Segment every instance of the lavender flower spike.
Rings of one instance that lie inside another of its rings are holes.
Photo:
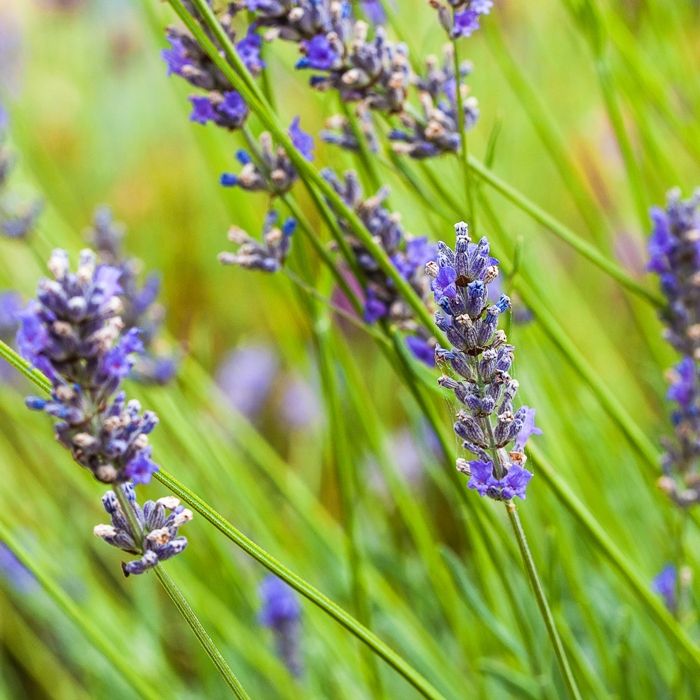
[[[158,564],[182,552],[187,547],[187,538],[178,535],[178,529],[192,519],[192,512],[181,505],[176,497],[164,497],[155,502],[150,500],[145,502],[143,508],[138,505],[132,484],[126,484],[123,489],[132,508],[141,530],[140,536],[132,532],[115,493],[109,490],[102,499],[105,510],[111,517],[111,525],[101,524],[94,527],[94,534],[104,540],[109,544],[131,554],[141,555],[139,559],[122,564],[123,575],[141,574],[154,567]]]
[[[301,606],[295,593],[285,582],[273,575],[268,575],[260,585],[259,592],[262,602],[262,606],[259,616],[260,623],[274,631],[278,655],[293,676],[300,676],[302,672],[302,666],[300,658],[299,641]]]
[[[665,441],[665,452],[662,463],[664,474],[658,484],[679,506],[687,507],[700,501],[700,189],[689,201],[683,201],[678,190],[669,193],[666,210],[656,208],[652,210],[653,231],[649,241],[649,270],[659,275],[667,304],[661,312],[662,321],[666,324],[665,337],[681,356],[680,362],[669,372],[670,385],[667,397],[677,405],[671,415],[676,438]]]
[[[275,225],[278,218],[277,212],[272,211],[267,214],[263,232],[263,241],[259,242],[252,238],[244,231],[237,227],[231,227],[228,234],[229,240],[240,247],[235,253],[223,252],[219,254],[219,260],[222,264],[231,265],[237,265],[244,268],[269,272],[275,272],[281,269],[289,252],[291,237],[296,227],[296,221],[291,218],[286,219],[280,228]]]
[[[436,314],[436,324],[446,335],[453,348],[436,350],[436,361],[450,374],[441,376],[438,383],[453,392],[461,407],[457,414],[454,431],[463,441],[463,447],[477,457],[473,460],[458,459],[457,469],[470,477],[468,487],[489,498],[506,501],[516,497],[524,499],[532,473],[523,467],[526,461],[524,450],[527,439],[539,431],[534,424],[534,410],[524,406],[515,411],[513,403],[519,384],[509,374],[514,355],[514,347],[508,344],[504,331],[498,329],[498,317],[510,308],[509,298],[503,294],[493,306],[488,303],[488,285],[498,277],[498,261],[491,257],[487,238],[482,238],[477,244],[471,241],[466,223],[456,223],[456,244],[454,250],[439,242],[437,259],[425,267],[433,280],[432,287],[439,310]]]
[[[43,279],[39,284],[36,299],[21,313],[17,342],[21,355],[45,374],[53,385],[50,400],[30,396],[26,401],[29,408],[43,411],[57,419],[55,430],[58,441],[69,449],[77,462],[91,471],[98,480],[107,483],[122,483],[129,480],[146,484],[158,467],[152,460],[147,438],[158,423],[155,413],[142,412],[138,401],[126,401],[124,392],[117,391],[133,365],[132,355],[142,350],[138,329],[123,330],[118,269],[107,265],[97,265],[94,253],[88,250],[81,252],[79,267],[75,273],[70,271],[68,257],[65,251],[56,249],[48,262],[54,280]]]

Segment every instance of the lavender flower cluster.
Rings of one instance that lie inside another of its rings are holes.
[[[273,631],[275,638],[277,654],[292,675],[298,677],[302,675],[302,667],[299,644],[301,613],[301,607],[298,599],[294,592],[285,582],[273,575],[269,575],[262,582],[259,588],[259,593],[262,603],[259,619],[260,623]]]
[[[77,272],[70,272],[68,256],[64,250],[55,250],[48,265],[54,279],[40,281],[35,300],[21,313],[17,342],[21,355],[50,379],[53,388],[50,400],[32,397],[26,401],[31,409],[40,410],[57,419],[55,429],[58,440],[71,451],[75,460],[91,471],[98,480],[108,483],[123,483],[130,480],[146,484],[158,467],[152,460],[147,436],[157,425],[157,417],[151,412],[142,413],[138,401],[126,401],[124,393],[117,391],[133,366],[132,356],[143,349],[137,328],[123,332],[124,324],[119,314],[122,308],[120,282],[121,270],[107,265],[98,265],[93,251],[82,251]]]
[[[493,6],[493,0],[447,0],[446,5],[436,0],[430,0],[430,4],[437,10],[440,23],[452,38],[469,37],[480,28],[480,19],[482,15],[489,14]]]
[[[437,69],[437,59],[429,59],[425,76],[416,76],[411,69],[407,46],[390,41],[383,26],[375,26],[372,32],[366,22],[353,16],[349,3],[335,0],[301,0],[294,2],[279,0],[246,0],[246,6],[254,15],[253,26],[266,26],[265,39],[269,41],[278,38],[298,44],[302,56],[296,63],[297,68],[315,71],[310,80],[311,87],[318,90],[335,90],[343,102],[354,103],[389,117],[398,116],[403,128],[390,130],[389,136],[398,151],[419,159],[457,151],[460,144],[457,89],[463,92],[466,129],[472,127],[478,116],[475,100],[467,98],[467,88],[463,81],[470,71],[467,63],[461,70],[458,82],[451,66],[452,58],[448,48],[444,67]],[[341,127],[340,133],[326,132],[322,137],[331,143],[352,149],[357,149],[356,137],[344,128],[343,119],[336,119],[336,124]],[[454,15],[465,28],[460,32],[466,34],[466,18],[488,11],[488,0],[480,0],[470,3],[458,3],[465,7]],[[411,93],[417,91],[419,110],[412,104]],[[363,131],[369,131],[367,119],[364,115]]]
[[[162,56],[168,67],[168,75],[178,75],[201,92],[190,97],[193,109],[191,116],[193,121],[203,124],[211,122],[229,130],[241,129],[247,118],[250,110],[239,93],[231,88],[229,82],[206,53],[187,32],[175,27],[170,27],[167,31],[170,48],[162,51]],[[252,28],[248,34],[236,44],[239,54],[249,70],[254,74],[260,73],[264,65],[260,56],[261,39]],[[221,21],[230,39],[235,42],[235,34],[232,28],[232,21],[239,8],[230,3]]]
[[[177,528],[192,517],[170,499],[157,505],[147,501],[142,512],[137,503],[131,482],[145,484],[159,468],[152,458],[148,440],[159,419],[152,411],[142,412],[138,401],[128,401],[120,386],[133,367],[133,356],[143,351],[139,328],[126,328],[120,314],[123,309],[121,280],[124,274],[123,268],[98,263],[93,251],[83,250],[76,273],[71,271],[67,253],[57,249],[50,258],[49,267],[54,279],[40,281],[35,299],[19,314],[18,347],[24,358],[46,375],[52,384],[51,398],[28,397],[28,408],[42,411],[56,419],[55,431],[58,441],[70,450],[75,461],[89,470],[99,481],[113,484],[124,493],[139,523],[140,532],[133,533],[113,491],[105,497],[104,505],[112,517],[112,526],[103,526],[95,532],[111,544],[141,556],[139,560],[123,565],[125,574],[140,573],[183,550],[187,540],[177,536]],[[163,511],[166,507],[174,512],[166,518]]]
[[[155,502],[151,500],[146,501],[142,507],[137,503],[135,493],[131,484],[127,484],[123,489],[126,498],[132,509],[141,532],[140,536],[133,533],[123,512],[116,494],[109,490],[103,497],[102,501],[105,511],[111,516],[111,525],[101,524],[94,527],[94,534],[109,544],[131,554],[141,555],[139,559],[121,564],[124,575],[141,574],[168,559],[182,552],[187,547],[187,538],[178,535],[178,529],[192,519],[192,512],[181,505],[176,497],[164,497]]]
[[[508,344],[505,332],[498,328],[499,317],[510,308],[510,300],[503,294],[495,304],[488,303],[488,286],[499,276],[498,261],[491,256],[487,239],[483,237],[477,244],[470,240],[467,225],[462,222],[455,225],[456,242],[454,251],[441,241],[438,245],[437,260],[427,264],[437,305],[436,324],[446,335],[453,348],[436,350],[436,361],[452,376],[444,375],[438,380],[441,386],[451,390],[461,406],[453,430],[463,441],[463,446],[478,458],[473,460],[458,459],[457,468],[470,477],[468,487],[489,498],[507,501],[517,496],[524,499],[532,473],[525,468],[526,459],[524,448],[529,436],[542,432],[534,424],[534,410],[525,406],[515,410],[513,403],[519,384],[509,373],[514,357],[514,347]]]
[[[126,330],[138,327],[143,350],[135,357],[131,377],[145,383],[166,384],[174,377],[177,371],[177,360],[173,355],[158,353],[155,349],[157,335],[164,321],[165,313],[163,307],[156,302],[160,287],[160,277],[153,272],[147,276],[143,285],[138,282],[143,265],[141,260],[125,255],[122,244],[125,229],[114,221],[109,207],[101,207],[95,212],[92,224],[87,234],[88,240],[98,254],[100,263],[119,270],[118,283],[121,289],[120,296],[122,303],[120,316]]]
[[[349,207],[356,213],[373,237],[383,248],[399,272],[411,285],[419,296],[426,299],[430,291],[425,271],[425,264],[436,256],[435,246],[430,244],[426,237],[414,237],[404,231],[398,215],[390,212],[383,204],[389,193],[388,188],[383,188],[373,197],[365,199],[357,175],[348,171],[342,180],[330,169],[324,169],[322,174]],[[432,342],[423,328],[416,323],[413,312],[395,288],[392,282],[381,269],[374,258],[354,235],[345,221],[340,218],[339,222],[346,235],[355,259],[364,277],[363,286],[365,293],[364,320],[370,324],[384,319],[396,324],[409,335],[407,339],[408,346],[417,358],[432,366],[434,352]]]
[[[689,200],[683,201],[678,190],[669,193],[666,209],[654,208],[651,213],[654,228],[649,241],[649,270],[659,276],[667,303],[661,313],[661,317],[666,326],[664,336],[682,358],[669,373],[671,382],[667,396],[675,405],[671,418],[676,439],[666,441],[662,466],[664,473],[659,485],[677,504],[686,507],[700,502],[700,210],[700,190]]]

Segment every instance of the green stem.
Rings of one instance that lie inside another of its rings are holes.
[[[454,37],[451,43],[456,97],[457,120],[460,137],[460,146],[461,166],[465,191],[465,201],[467,201],[469,222],[473,232],[476,232],[476,209],[469,159],[467,128],[464,110],[464,98],[462,93],[460,76],[459,39]]]
[[[250,697],[234,674],[221,653],[201,623],[196,614],[172,579],[162,566],[158,565],[153,571],[173,603],[192,630],[200,643],[232,691],[235,697],[241,700],[250,700]]]
[[[581,700],[581,695],[579,691],[571,669],[543,588],[538,575],[537,570],[515,505],[512,500],[505,503],[506,511],[510,520],[527,573],[541,614],[543,619],[568,691],[570,696],[576,700]]]
[[[19,544],[4,523],[0,520],[0,540],[4,541],[23,565],[36,579],[49,596],[69,619],[74,623],[86,638],[107,660],[115,669],[122,679],[129,685],[141,696],[150,700],[157,700],[163,696],[159,693],[143,682],[142,676],[129,661],[124,652],[116,647],[102,636],[101,632],[83,614],[79,607],[41,570],[36,565],[30,556]]]

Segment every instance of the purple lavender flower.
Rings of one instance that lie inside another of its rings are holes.
[[[439,310],[436,314],[436,324],[446,335],[452,346],[450,350],[438,348],[436,355],[440,365],[451,373],[440,377],[439,384],[453,392],[462,407],[457,414],[454,431],[463,441],[463,447],[478,457],[473,460],[458,459],[458,470],[470,476],[468,487],[489,498],[506,501],[516,497],[524,499],[532,474],[524,468],[526,458],[523,450],[528,437],[541,432],[534,424],[534,410],[524,406],[514,411],[513,402],[519,385],[509,374],[514,354],[514,346],[508,345],[505,333],[497,328],[499,316],[510,308],[509,298],[503,294],[495,304],[488,303],[488,286],[498,275],[498,262],[491,256],[487,239],[483,237],[477,244],[471,241],[466,223],[455,225],[456,241],[454,250],[439,242],[437,260],[427,264],[427,272],[433,279],[433,289]]]
[[[663,598],[665,604],[669,611],[674,612],[677,607],[677,571],[675,566],[668,564],[661,571],[653,580],[652,585],[652,589]]]
[[[420,99],[422,114],[416,111],[401,113],[402,128],[393,129],[389,134],[394,150],[415,159],[423,159],[458,151],[461,141],[459,130],[458,107],[456,96],[456,81],[453,67],[452,46],[446,45],[442,67],[435,56],[429,56],[426,61],[426,73],[418,77],[416,83],[420,92]],[[466,130],[473,127],[479,117],[478,104],[475,98],[469,96],[467,87],[464,81],[471,71],[471,66],[464,62],[460,70],[459,88],[462,94]]]
[[[493,0],[447,0],[448,5],[444,5],[436,0],[431,0],[431,4],[437,9],[440,22],[452,38],[470,37],[480,26],[479,22],[481,15],[489,14],[493,6]]]
[[[362,8],[366,16],[371,23],[377,25],[382,25],[386,23],[387,18],[385,9],[382,0],[362,0]]]
[[[299,60],[296,65],[297,68],[308,68],[331,71],[336,66],[340,58],[339,52],[326,36],[322,35],[317,35],[309,40],[301,42],[301,47],[304,53],[304,57]]]
[[[285,582],[273,575],[269,575],[260,583],[259,592],[262,603],[259,618],[261,624],[271,629],[274,633],[278,655],[291,674],[298,677],[302,674],[302,666],[300,656],[300,633],[301,607],[295,592]]]
[[[91,471],[98,480],[108,483],[124,483],[133,471],[144,484],[157,467],[151,459],[148,437],[157,424],[157,416],[149,411],[142,414],[139,401],[127,401],[119,387],[133,365],[132,355],[142,349],[138,330],[133,328],[124,333],[119,313],[122,307],[119,269],[104,265],[97,265],[94,253],[83,250],[76,274],[70,271],[66,251],[55,250],[48,264],[55,280],[43,280],[39,283],[36,300],[31,302],[21,314],[17,342],[21,354],[48,377],[53,387],[49,400],[29,396],[26,403],[30,409],[43,411],[57,419],[55,430],[58,441],[69,449],[77,462]]]
[[[435,365],[435,348],[433,343],[420,336],[414,335],[406,336],[406,343],[409,349],[416,359],[431,367]]]
[[[291,218],[285,219],[280,228],[276,226],[278,215],[274,210],[267,214],[264,226],[262,242],[257,241],[249,236],[246,232],[237,227],[230,227],[228,235],[229,240],[240,247],[235,253],[223,252],[219,254],[219,260],[222,264],[239,266],[248,269],[266,272],[276,272],[282,268],[289,252],[291,241],[291,237],[296,227],[296,221]]]
[[[262,38],[250,27],[245,37],[236,44],[237,52],[249,71],[255,75],[259,74],[265,68],[265,63],[261,56]]]
[[[37,587],[36,580],[29,570],[23,565],[8,546],[0,541],[0,577],[6,580],[16,590],[23,593],[29,593]]]
[[[298,116],[293,119],[288,132],[294,146],[304,157],[307,161],[313,161],[314,157],[313,153],[314,145],[313,137],[303,131],[300,126],[300,119]]]
[[[170,27],[167,31],[167,37],[170,47],[162,51],[161,55],[167,66],[167,74],[179,76],[204,93],[189,97],[193,107],[190,119],[196,123],[205,124],[212,122],[226,129],[233,130],[239,129],[245,122],[249,113],[248,108],[240,94],[232,89],[228,80],[206,53],[189,34],[177,28]],[[265,67],[260,55],[261,40],[251,27],[243,39],[237,42],[237,49],[244,63],[253,74],[259,73]],[[231,40],[235,42],[235,35],[232,28],[232,20],[239,8],[234,3],[230,3],[226,12],[221,18],[222,25]]]
[[[91,226],[87,233],[87,238],[98,254],[99,262],[119,271],[118,283],[121,289],[120,296],[123,305],[120,314],[125,330],[138,328],[143,349],[134,360],[134,365],[130,376],[143,383],[164,385],[176,375],[178,362],[173,354],[167,355],[154,350],[159,342],[157,338],[165,317],[165,310],[156,302],[160,289],[160,277],[153,273],[149,274],[143,283],[139,282],[143,262],[136,258],[128,257],[123,250],[124,227],[114,222],[111,211],[108,207],[100,207],[95,212]]]
[[[268,397],[278,370],[278,357],[268,346],[261,343],[241,345],[228,355],[221,364],[217,372],[216,381],[231,407],[253,421],[260,414]]]
[[[280,414],[285,424],[296,430],[306,429],[319,422],[322,417],[322,409],[317,392],[314,386],[301,375],[294,374],[288,377],[281,399]]]
[[[654,229],[648,243],[649,257],[648,269],[659,275],[662,289],[667,302],[660,315],[666,326],[664,336],[682,357],[669,373],[670,383],[668,398],[676,404],[671,415],[675,438],[664,442],[665,451],[662,462],[664,474],[658,485],[679,505],[686,507],[700,502],[700,224],[700,190],[689,201],[683,201],[678,190],[669,193],[666,210],[655,208],[650,211]]]
[[[122,563],[122,569],[125,576],[142,574],[162,562],[182,552],[187,547],[187,538],[178,535],[178,529],[192,519],[192,512],[181,505],[176,497],[164,497],[155,502],[150,500],[145,502],[143,508],[137,503],[133,486],[127,483],[122,488],[133,510],[141,531],[140,535],[133,533],[125,516],[116,495],[112,490],[103,495],[102,504],[111,518],[111,525],[101,524],[94,527],[94,534],[113,546],[131,554],[141,555],[139,559]]]
[[[266,192],[273,196],[286,195],[297,180],[298,174],[284,148],[275,145],[269,132],[264,132],[259,136],[258,157],[255,161],[247,151],[240,149],[235,155],[242,168],[239,174],[225,173],[221,176],[220,182],[223,186],[230,187],[236,186],[247,191],[256,192]],[[297,136],[307,137],[299,130]],[[305,148],[310,148],[309,143],[305,141]],[[294,127],[294,121],[290,129],[290,134]]]

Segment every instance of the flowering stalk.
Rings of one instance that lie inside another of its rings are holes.
[[[668,373],[671,384],[667,396],[676,405],[672,415],[675,439],[666,441],[662,464],[664,475],[659,482],[660,487],[681,507],[688,507],[700,502],[700,190],[689,201],[682,201],[679,191],[671,191],[666,209],[654,208],[651,213],[654,229],[649,241],[649,270],[660,276],[662,290],[668,302],[659,315],[666,325],[664,337],[681,354],[681,361]]]
[[[493,304],[489,304],[488,287],[498,276],[498,261],[491,257],[487,239],[483,238],[477,243],[472,243],[465,223],[455,225],[456,241],[454,250],[439,242],[437,261],[428,263],[427,270],[433,281],[432,286],[439,309],[436,314],[436,324],[445,332],[452,349],[437,348],[436,355],[437,362],[454,376],[441,376],[439,383],[451,391],[462,406],[454,426],[455,433],[463,440],[463,447],[478,458],[470,460],[457,459],[457,469],[470,477],[467,486],[485,497],[504,502],[532,587],[566,685],[572,698],[579,699],[580,695],[546,598],[513,500],[516,496],[524,500],[532,474],[525,467],[526,459],[524,448],[529,437],[540,432],[534,422],[534,410],[523,406],[514,412],[513,403],[519,384],[509,374],[514,355],[514,347],[508,344],[506,334],[497,328],[499,316],[510,308],[510,300],[504,294]]]

